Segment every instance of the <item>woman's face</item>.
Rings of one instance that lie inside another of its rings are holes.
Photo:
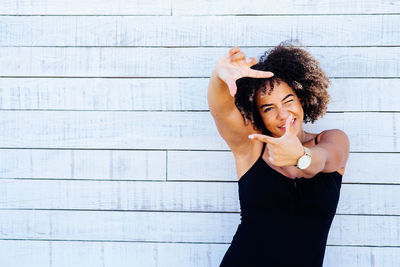
[[[293,122],[295,133],[299,138],[302,131],[302,125],[304,114],[302,106],[299,99],[292,88],[286,83],[282,81],[274,83],[274,88],[270,95],[268,93],[270,88],[268,80],[266,91],[264,94],[261,89],[257,95],[257,104],[262,119],[266,127],[273,137],[281,137],[285,132],[285,122],[291,113],[293,116]]]

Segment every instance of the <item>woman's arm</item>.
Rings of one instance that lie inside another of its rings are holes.
[[[312,158],[310,166],[302,171],[304,174],[312,176],[320,172],[333,172],[345,167],[349,154],[349,140],[346,134],[342,131],[338,129],[333,129],[322,132],[320,136],[320,140],[317,145],[311,148],[311,152]]]
[[[227,55],[219,59],[214,69],[210,78],[208,90],[208,103],[211,114],[215,121],[218,130],[220,134],[227,143],[230,148],[234,151],[240,150],[241,146],[249,141],[247,135],[254,131],[252,125],[245,123],[244,119],[235,104],[234,96],[236,93],[236,80],[243,77],[266,78],[272,77],[273,73],[254,70],[250,67],[258,62],[255,58],[246,59],[244,53],[240,51],[240,48],[236,47],[231,49]]]
[[[323,131],[320,135],[320,140],[317,145],[310,148],[312,157],[310,165],[306,169],[301,170],[296,167],[298,159],[304,154],[304,149],[302,144],[298,138],[291,123],[292,119],[292,114],[286,120],[286,131],[284,135],[278,138],[259,134],[253,134],[248,137],[267,143],[267,147],[269,158],[269,160],[273,165],[282,167],[283,166],[293,169],[297,177],[304,177],[309,178],[313,177],[320,172],[333,172],[345,167],[349,153],[349,141],[347,136],[343,131],[336,129]]]

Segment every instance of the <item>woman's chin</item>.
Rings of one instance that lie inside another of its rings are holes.
[[[271,136],[277,138],[281,137],[285,134],[285,130],[281,131],[283,130],[279,130],[279,131],[271,133]]]
[[[276,137],[280,137],[284,135],[286,133],[286,129],[284,128],[278,128],[277,131],[272,134],[272,135]],[[294,133],[296,136],[298,131],[295,129],[294,130]]]

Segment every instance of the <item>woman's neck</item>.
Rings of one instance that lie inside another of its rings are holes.
[[[308,133],[303,130],[301,130],[300,135],[301,136],[298,136],[299,139],[302,144],[306,143],[313,139],[314,137],[314,135],[310,133]]]

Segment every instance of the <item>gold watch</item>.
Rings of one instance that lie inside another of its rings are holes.
[[[303,170],[307,168],[308,168],[311,163],[312,156],[311,155],[311,150],[308,148],[303,146],[305,153],[305,154],[298,159],[296,167]]]

